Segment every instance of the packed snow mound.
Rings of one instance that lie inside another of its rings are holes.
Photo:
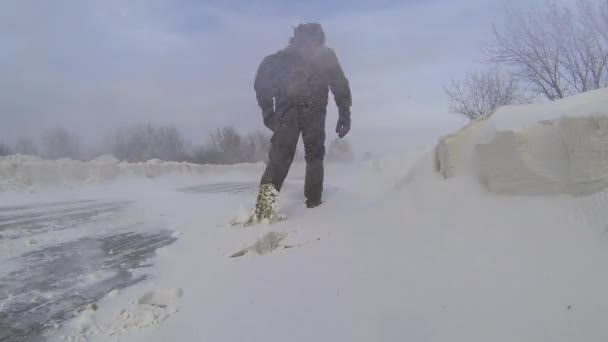
[[[86,162],[67,159],[49,160],[34,156],[20,155],[0,156],[0,191],[25,189],[33,185],[87,184],[104,182],[114,180],[123,177],[137,177],[154,178],[171,174],[189,174],[220,173],[234,169],[258,171],[263,167],[262,163],[253,164],[225,165],[204,165],[181,162],[167,162],[154,159],[146,162],[134,163],[121,162],[112,156],[101,156],[91,161]]]
[[[559,194],[582,195],[590,194],[608,187],[608,89],[602,89],[549,103],[502,107],[482,118],[471,123],[453,134],[441,138],[435,150],[438,169],[445,178],[465,176],[472,176],[478,179],[492,192],[520,195],[548,195]]]

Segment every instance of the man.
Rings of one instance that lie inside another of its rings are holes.
[[[272,184],[276,191],[280,191],[294,157],[300,133],[302,135],[305,151],[306,171],[304,191],[307,207],[312,208],[321,204],[324,174],[323,161],[325,153],[325,121],[329,90],[333,95],[340,114],[335,131],[341,139],[350,131],[350,108],[352,103],[349,83],[333,50],[325,46],[325,37],[321,24],[309,23],[299,25],[294,31],[294,35],[286,48],[264,58],[258,69],[254,85],[257,101],[262,110],[264,124],[273,132],[268,163],[261,179],[261,186]]]

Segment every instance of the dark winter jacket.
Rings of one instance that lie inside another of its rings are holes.
[[[328,103],[328,93],[331,89],[337,106],[341,110],[348,111],[352,103],[348,79],[346,78],[336,55],[332,49],[324,46],[308,51],[302,51],[295,46],[291,45],[286,48],[264,58],[258,69],[254,84],[258,104],[262,109],[264,115],[275,112],[280,115],[287,112],[291,108],[295,106],[305,106],[324,113]]]

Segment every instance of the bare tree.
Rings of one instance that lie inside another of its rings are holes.
[[[70,132],[63,128],[59,128],[48,129],[43,135],[42,141],[43,145],[43,157],[50,159],[56,159],[63,158],[80,159],[81,153],[80,143],[78,138]]]
[[[222,164],[222,157],[221,153],[217,150],[206,145],[204,145],[199,147],[194,150],[190,159],[190,162],[200,164]]]
[[[156,126],[149,124],[147,125],[136,125],[120,128],[115,131],[109,139],[110,151],[116,158],[130,162],[141,162],[153,159],[158,159],[166,161],[185,161],[186,155],[183,138],[179,130],[173,126]]]
[[[218,129],[210,135],[210,144],[215,150],[219,152],[223,163],[230,164],[245,160],[245,158],[243,146],[246,140],[231,126],[225,126],[225,127]]]
[[[261,161],[266,159],[270,143],[270,139],[265,133],[257,132],[245,135],[240,134],[233,126],[226,126],[218,129],[210,135],[207,144],[196,149],[193,154],[192,161],[196,163],[205,164],[230,164]]]
[[[270,146],[270,138],[267,134],[260,132],[255,132],[246,136],[247,143],[249,152],[249,162],[256,162],[266,160]]]
[[[506,65],[512,68],[515,76],[527,83],[535,95],[542,95],[551,101],[578,93],[606,87],[608,79],[608,4],[608,0],[579,0],[573,10],[566,6],[549,3],[543,8],[536,7],[529,11],[508,12],[506,24],[500,28],[494,25],[492,42],[487,46],[485,53],[489,62]]]
[[[193,155],[193,162],[201,164],[232,164],[242,162],[244,157],[243,146],[245,140],[231,125],[217,129],[215,132],[211,133],[206,144],[196,149]]]
[[[520,92],[517,81],[511,77],[505,76],[496,69],[490,70],[478,73],[468,73],[465,77],[464,81],[452,81],[451,86],[444,88],[450,102],[449,108],[451,112],[464,116],[470,120],[474,120],[488,113],[501,106],[526,102],[525,98]]]
[[[184,161],[185,155],[184,140],[179,130],[173,126],[159,126],[156,131],[156,140],[155,144],[157,151],[158,158],[163,160],[180,161]]]
[[[37,155],[38,153],[35,142],[32,139],[24,137],[20,137],[16,142],[15,147],[15,153],[21,154],[24,155]]]
[[[0,142],[0,156],[7,156],[13,154],[13,152],[9,145],[6,144],[1,141]]]

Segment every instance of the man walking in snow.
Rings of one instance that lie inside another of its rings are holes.
[[[323,160],[325,153],[325,122],[329,91],[333,94],[339,113],[336,132],[341,139],[350,131],[350,108],[352,103],[349,82],[345,76],[335,53],[332,49],[325,46],[325,35],[319,23],[300,24],[294,31],[294,35],[286,48],[264,58],[258,69],[254,85],[257,101],[261,108],[264,124],[273,132],[268,162],[260,183],[262,187],[271,184],[276,190],[280,191],[294,157],[300,133],[304,142],[306,169],[304,192],[307,207],[312,208],[321,204],[324,174]]]

